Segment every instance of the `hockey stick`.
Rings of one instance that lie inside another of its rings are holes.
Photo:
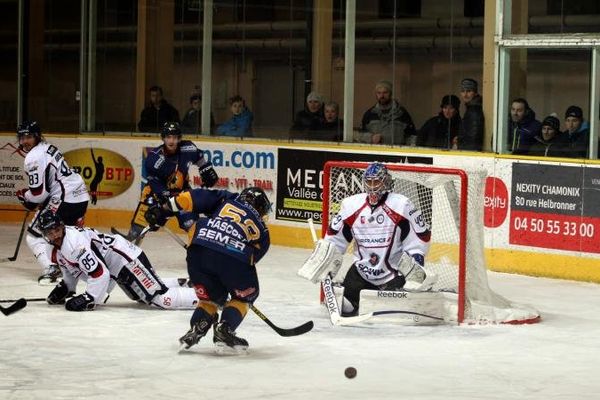
[[[308,332],[313,328],[314,324],[312,320],[305,323],[299,326],[292,328],[282,328],[277,326],[259,310],[255,306],[251,304],[250,309],[261,319],[270,327],[277,333],[281,336],[286,337],[296,336],[301,335]]]
[[[0,303],[10,303],[17,302],[21,300],[25,300],[27,302],[37,302],[46,301],[46,298],[22,298],[20,299],[0,299]]]
[[[22,298],[17,300],[13,303],[13,304],[5,308],[5,307],[0,306],[0,312],[1,312],[6,316],[8,316],[26,307],[27,303],[26,299]]]
[[[166,226],[163,226],[164,230],[181,246],[185,249],[187,250],[188,246],[181,238],[170,229]]]
[[[22,224],[16,247],[15,251],[12,257],[2,258],[1,257],[0,262],[12,261],[16,261],[20,248],[21,243],[23,238],[26,224],[30,211],[28,209],[25,214]]]

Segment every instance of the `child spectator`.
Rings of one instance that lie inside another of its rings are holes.
[[[230,98],[230,109],[233,115],[232,118],[225,122],[217,128],[217,134],[225,136],[246,137],[252,137],[252,130],[253,114],[245,105],[244,99],[241,96],[237,95]]]

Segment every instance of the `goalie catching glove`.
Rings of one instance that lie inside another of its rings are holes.
[[[437,280],[437,275],[417,262],[413,257],[406,253],[403,253],[396,269],[405,277],[405,283],[403,288],[408,291],[427,291],[431,289],[433,285]]]
[[[316,244],[312,254],[304,263],[302,267],[298,270],[297,274],[302,277],[314,283],[322,281],[329,273],[333,278],[341,268],[343,255],[334,244],[321,238]]]

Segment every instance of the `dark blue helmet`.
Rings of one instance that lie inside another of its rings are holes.
[[[369,201],[372,205],[377,204],[384,194],[391,190],[392,180],[387,168],[384,164],[378,162],[370,163],[365,171],[363,177],[363,187],[368,196]]]
[[[181,139],[182,134],[179,123],[175,122],[166,122],[163,126],[161,133],[161,138],[164,138],[163,139],[167,136],[173,135],[177,136]]]
[[[38,139],[41,137],[41,129],[37,121],[24,121],[17,127],[17,139],[21,139],[21,138],[26,136],[30,136],[34,137]]]
[[[239,199],[244,202],[248,204],[252,207],[258,212],[260,216],[264,216],[268,214],[271,210],[271,203],[265,193],[261,188],[257,187],[250,187],[243,190],[239,195]]]
[[[40,230],[44,233],[47,231],[56,227],[64,225],[64,224],[60,216],[51,210],[48,209],[41,212],[38,219],[38,226]]]

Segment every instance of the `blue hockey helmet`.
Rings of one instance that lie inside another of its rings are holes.
[[[383,196],[386,193],[391,189],[392,179],[387,168],[384,164],[378,162],[374,162],[369,164],[363,175],[363,187],[368,196],[369,203],[373,205],[377,204]]]
[[[179,123],[177,122],[166,122],[163,126],[162,130],[161,131],[161,138],[164,139],[165,137],[173,135],[178,137],[181,138],[182,134]]]
[[[250,187],[244,189],[239,195],[239,199],[253,207],[261,216],[267,215],[271,210],[272,205],[263,189],[256,187]]]

